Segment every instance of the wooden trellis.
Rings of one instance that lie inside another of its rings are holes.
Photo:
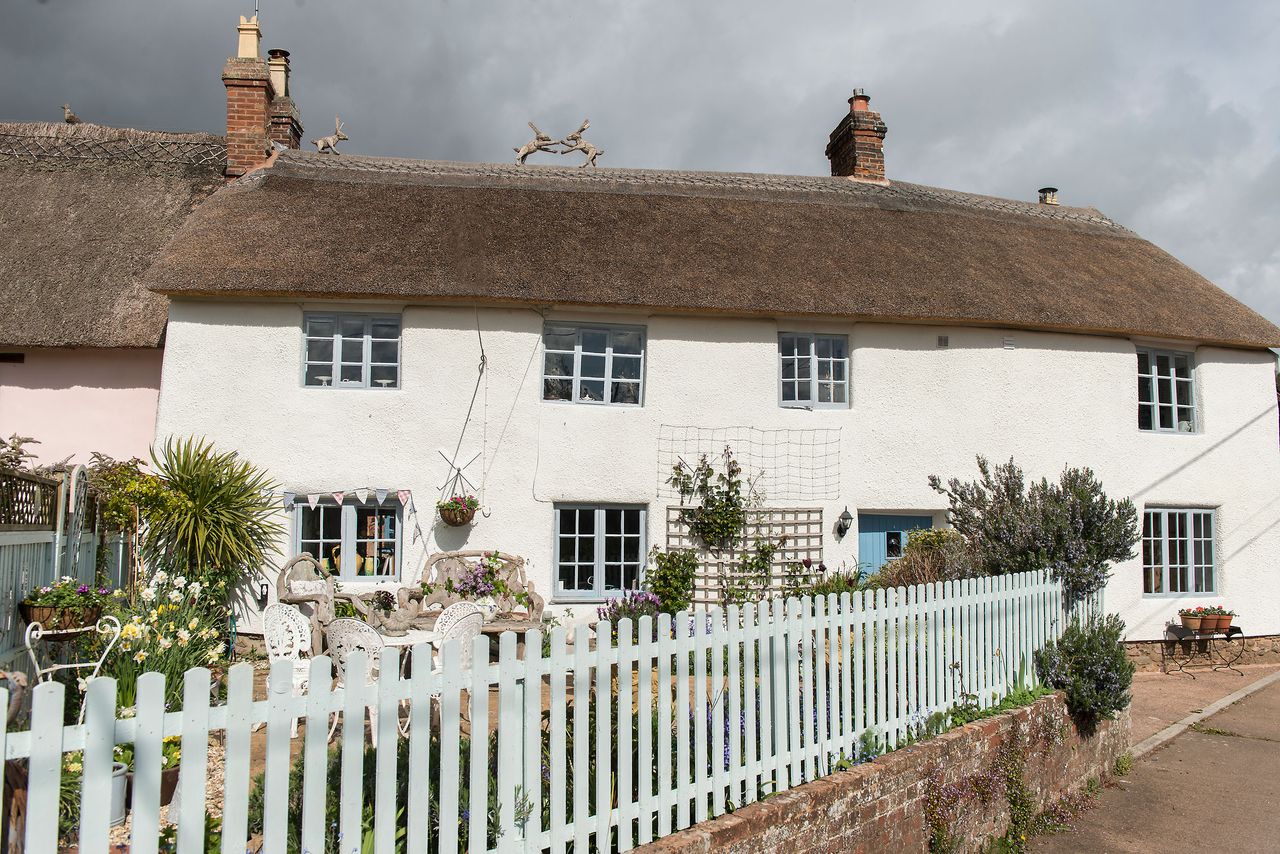
[[[0,469],[0,531],[52,530],[56,527],[59,486],[58,481],[26,473]]]
[[[741,546],[735,550],[722,550],[718,554],[708,550],[692,536],[682,518],[682,507],[670,505],[667,509],[667,549],[691,549],[698,553],[700,564],[695,580],[694,600],[696,604],[710,605],[723,603],[727,584],[740,574],[741,561],[752,554],[755,542],[786,540],[773,557],[766,587],[768,596],[781,595],[786,568],[808,558],[815,569],[822,562],[823,529],[823,512],[821,508],[752,508],[747,510]]]

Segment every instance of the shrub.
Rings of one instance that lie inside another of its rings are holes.
[[[1131,685],[1135,667],[1128,658],[1121,642],[1125,623],[1116,615],[1108,615],[1103,619],[1091,614],[1087,619],[1073,618],[1058,641],[1051,643],[1035,653],[1036,670],[1041,682],[1050,687],[1065,691],[1068,709],[1080,730],[1087,734],[1092,733],[1102,719],[1111,717],[1129,705]]]
[[[1065,468],[1057,484],[1044,480],[1027,485],[1022,470],[1013,461],[993,467],[981,456],[977,458],[981,480],[966,483],[953,478],[944,486],[938,476],[929,476],[930,486],[949,499],[949,521],[970,545],[978,573],[996,575],[1048,568],[1063,585],[1068,607],[1106,586],[1111,563],[1132,558],[1139,536],[1136,510],[1131,500],[1110,500],[1089,468]]]
[[[638,630],[638,621],[643,616],[650,616],[654,621],[654,630],[656,634],[656,621],[661,610],[659,598],[653,593],[646,591],[626,591],[621,599],[613,599],[597,609],[598,619],[608,621],[613,625],[612,633],[615,643],[618,637],[617,624],[621,619],[628,618],[632,620],[634,632]]]
[[[691,550],[674,550],[663,552],[656,547],[650,553],[650,566],[646,571],[644,587],[658,598],[660,611],[664,613],[677,613],[690,607],[694,590],[695,578],[699,563],[696,553]]]
[[[171,574],[183,574],[214,590],[221,581],[227,590],[247,575],[260,572],[282,529],[276,518],[279,503],[272,495],[275,486],[265,474],[232,451],[219,453],[207,440],[167,440],[158,453],[153,451],[154,465],[171,498],[150,509],[143,507],[146,531],[142,555],[148,566],[168,569]]]
[[[972,551],[964,538],[955,530],[941,528],[911,531],[901,558],[886,563],[879,572],[869,577],[868,582],[871,586],[889,588],[931,583],[971,577],[978,575]]]

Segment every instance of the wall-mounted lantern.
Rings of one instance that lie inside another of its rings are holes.
[[[267,583],[264,581],[259,583],[256,599],[259,608],[264,608],[268,605],[269,588]]]
[[[854,519],[847,506],[838,518],[835,529],[836,534],[839,538],[843,538],[847,534],[851,527]]]

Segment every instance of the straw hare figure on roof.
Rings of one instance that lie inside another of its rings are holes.
[[[62,107],[64,114],[64,122],[70,124],[82,123],[83,120],[72,111],[69,105],[64,103]]]
[[[513,148],[517,155],[516,164],[524,165],[527,157],[538,151],[546,151],[553,152],[556,145],[560,144],[538,128],[531,121],[527,124],[533,131],[536,137],[518,148]]]
[[[578,130],[559,142],[566,147],[559,153],[568,154],[574,151],[581,151],[587,156],[579,168],[585,168],[589,166],[596,166],[596,159],[605,152],[584,139],[583,134],[590,126],[589,120],[585,118]]]
[[[335,132],[333,135],[325,136],[312,141],[317,147],[317,153],[325,153],[340,154],[336,147],[338,141],[348,140],[349,138],[343,131],[344,124],[341,122],[339,117],[335,114]]]

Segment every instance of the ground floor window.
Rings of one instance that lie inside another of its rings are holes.
[[[355,580],[363,579],[374,580],[398,577],[401,560],[401,508],[395,497],[381,503],[373,501],[363,503],[346,499],[341,505],[329,499],[318,501],[314,507],[305,499],[299,498],[294,506],[294,543],[296,553],[309,552],[320,561],[322,567],[337,578]]]
[[[556,517],[555,546],[556,577],[554,594],[557,599],[602,599],[639,586],[646,552],[646,508],[638,506],[572,504],[556,504]]]
[[[1145,594],[1211,593],[1216,591],[1216,575],[1214,538],[1215,516],[1213,510],[1173,509],[1148,509],[1144,512],[1142,546]]]

